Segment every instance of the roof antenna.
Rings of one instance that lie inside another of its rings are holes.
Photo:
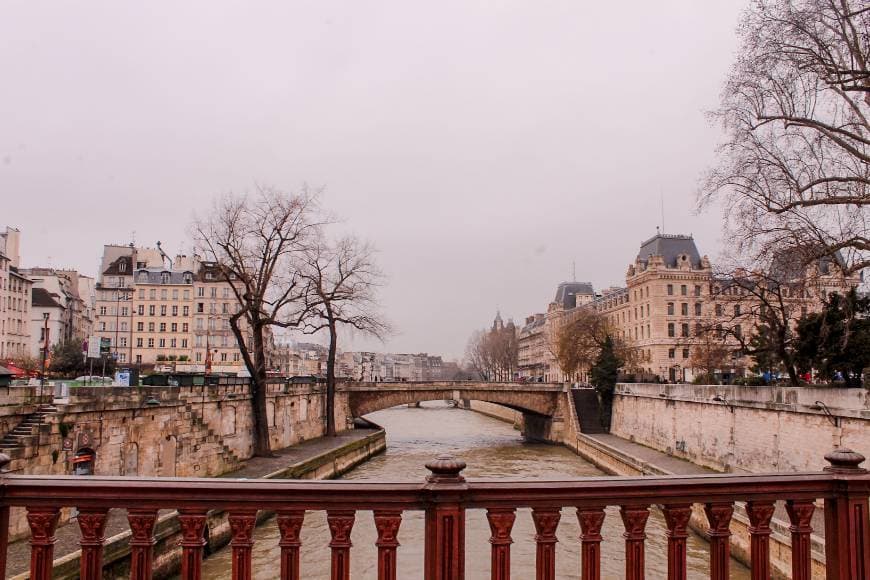
[[[572,261],[572,278],[573,282],[577,283],[576,272],[576,261]]]
[[[664,202],[663,193],[660,187],[661,214],[661,233],[664,234],[665,230],[665,215]]]

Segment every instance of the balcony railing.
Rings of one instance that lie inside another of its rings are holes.
[[[791,523],[792,577],[798,580],[811,579],[810,524],[818,500],[824,501],[827,579],[832,580],[870,580],[870,526],[867,521],[870,474],[860,466],[863,456],[841,448],[825,456],[831,466],[818,473],[763,475],[626,478],[589,478],[566,481],[465,480],[460,473],[466,464],[449,457],[440,457],[425,465],[432,473],[421,483],[324,482],[101,477],[0,476],[0,570],[5,569],[10,506],[26,506],[31,535],[31,577],[35,580],[51,579],[55,532],[61,507],[77,507],[81,539],[81,579],[100,579],[105,525],[108,510],[126,508],[131,532],[131,579],[151,579],[154,524],[159,509],[178,509],[182,538],[181,578],[198,580],[206,541],[204,532],[208,510],[225,510],[232,532],[232,578],[250,579],[254,528],[258,511],[276,512],[280,535],[280,578],[297,580],[305,575],[300,569],[300,530],[307,510],[325,511],[331,536],[331,579],[345,580],[350,577],[350,534],[358,510],[373,510],[379,579],[396,580],[397,535],[404,511],[425,511],[424,579],[429,580],[460,580],[464,578],[465,510],[485,509],[491,531],[492,579],[510,578],[511,532],[518,508],[529,508],[536,531],[536,579],[555,579],[556,531],[564,507],[575,508],[580,527],[581,579],[600,579],[602,530],[606,506],[618,506],[625,531],[625,577],[631,580],[644,578],[645,529],[651,505],[661,506],[667,526],[668,579],[686,579],[687,530],[693,504],[702,504],[709,524],[706,534],[710,544],[710,577],[717,580],[729,578],[730,552],[730,523],[735,502],[744,502],[750,521],[752,579],[770,578],[769,539],[775,500],[784,500]]]

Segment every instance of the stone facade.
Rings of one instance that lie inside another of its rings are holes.
[[[870,457],[870,390],[856,389],[625,384],[618,386],[614,406],[612,434],[719,471],[756,472],[788,472],[817,471],[825,467],[824,455],[835,447],[845,446]]]
[[[0,235],[0,360],[12,359],[29,355],[31,346],[30,317],[31,319],[32,281],[20,272],[20,230],[8,227]]]
[[[31,343],[30,354],[35,357],[41,357],[45,342],[46,314],[47,318],[49,349],[55,345],[73,339],[86,340],[92,330],[93,312],[93,279],[82,275],[74,270],[57,270],[50,268],[29,268],[20,272],[33,281],[30,323]]]

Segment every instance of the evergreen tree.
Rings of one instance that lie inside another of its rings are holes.
[[[590,370],[590,379],[597,392],[601,406],[602,423],[609,430],[611,421],[613,396],[618,377],[618,371],[622,365],[622,361],[617,354],[614,342],[611,336],[606,335],[595,363]]]

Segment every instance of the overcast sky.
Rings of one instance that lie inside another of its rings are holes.
[[[389,280],[381,299],[398,333],[379,349],[461,355],[470,332],[491,322],[497,308],[517,320],[546,308],[559,282],[570,278],[574,261],[578,278],[602,287],[621,283],[641,241],[655,234],[663,199],[666,233],[694,233],[701,252],[715,257],[720,247],[720,214],[693,214],[694,194],[700,174],[711,161],[718,135],[703,113],[714,107],[736,49],[735,27],[746,0],[593,2],[573,0],[413,2],[409,1],[107,2],[1,1],[0,6],[0,223],[23,230],[23,266],[73,267],[94,276],[103,244],[135,242],[152,247],[158,239],[170,253],[191,250],[186,231],[194,211],[202,212],[216,193],[247,190],[256,181],[293,191],[303,183],[325,187],[324,203],[346,220],[347,226],[376,245]],[[344,347],[373,347],[361,340]]]

